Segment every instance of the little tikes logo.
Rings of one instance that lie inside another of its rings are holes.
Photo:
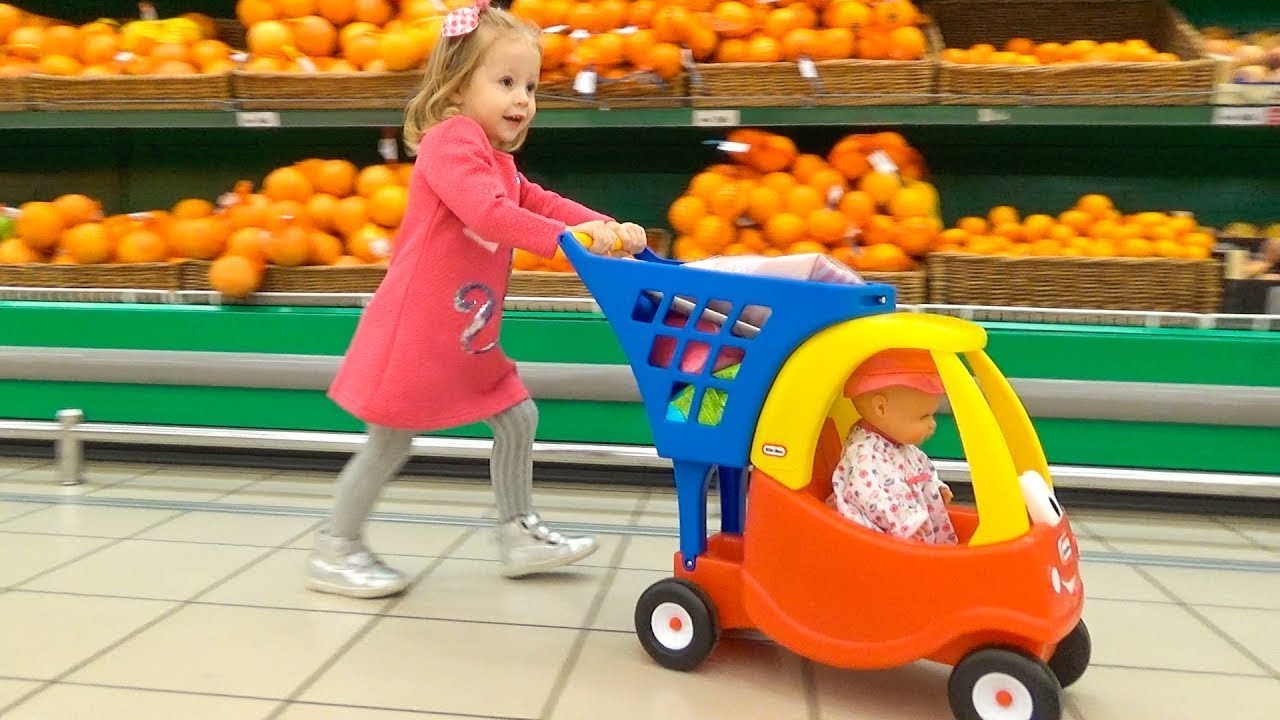
[[[767,456],[777,458],[782,458],[786,456],[787,452],[786,448],[783,446],[775,444],[764,444],[761,449],[762,453]]]

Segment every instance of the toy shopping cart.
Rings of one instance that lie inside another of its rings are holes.
[[[569,234],[561,244],[611,324],[635,373],[659,453],[674,463],[681,545],[673,560],[673,576],[654,583],[636,601],[635,632],[650,656],[667,668],[690,671],[712,653],[722,629],[755,629],[800,655],[832,666],[879,669],[929,659],[953,666],[947,695],[958,720],[1060,720],[1062,690],[1085,673],[1092,645],[1081,616],[1084,598],[1075,536],[1054,494],[1045,454],[1023,405],[985,350],[986,332],[973,322],[936,315],[894,312],[894,289],[884,285],[834,285],[730,274],[689,267],[642,252],[638,262],[591,255]],[[828,506],[832,473],[858,415],[845,389],[849,374],[874,353],[894,348],[928,351],[937,366],[969,467],[976,507],[948,507],[961,544],[938,546],[891,537],[848,521]],[[718,473],[722,508],[721,531],[707,538],[707,488],[712,470]]]

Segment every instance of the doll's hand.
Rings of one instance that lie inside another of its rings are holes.
[[[609,224],[603,221],[591,221],[571,226],[567,228],[570,233],[580,233],[589,236],[592,242],[588,249],[592,254],[601,255],[606,255],[616,248],[621,249],[622,242],[614,230],[610,229]]]
[[[942,485],[940,489],[940,493],[944,504],[950,504],[954,496],[951,490],[946,485]]]
[[[621,239],[622,246],[621,251],[629,256],[633,256],[644,250],[647,246],[647,237],[643,228],[637,224],[610,222],[606,226]]]

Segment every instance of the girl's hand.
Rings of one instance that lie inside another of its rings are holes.
[[[616,234],[622,240],[622,251],[627,255],[634,256],[647,248],[647,237],[644,229],[639,225],[632,223],[622,223],[612,222],[607,224],[608,228]]]
[[[590,221],[577,225],[571,226],[567,228],[570,233],[582,233],[591,237],[592,243],[588,248],[589,252],[598,255],[607,255],[616,248],[621,242],[619,235],[608,226],[612,223],[601,221]]]
[[[952,501],[954,496],[952,492],[948,486],[942,485],[940,489],[940,493],[944,504],[950,504]]]

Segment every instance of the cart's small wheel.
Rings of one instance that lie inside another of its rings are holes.
[[[708,657],[717,643],[720,631],[714,607],[703,591],[693,583],[677,578],[666,578],[650,586],[637,601],[634,618],[636,631],[644,648],[653,659],[666,668],[683,671],[690,671]]]
[[[948,691],[952,712],[958,720],[1061,720],[1060,685],[1057,679],[1044,663],[1015,651],[995,648],[974,651],[956,665],[950,676]]]
[[[1083,675],[1089,664],[1091,656],[1091,640],[1089,632],[1082,619],[1058,645],[1048,664],[1063,688],[1071,686]]]

